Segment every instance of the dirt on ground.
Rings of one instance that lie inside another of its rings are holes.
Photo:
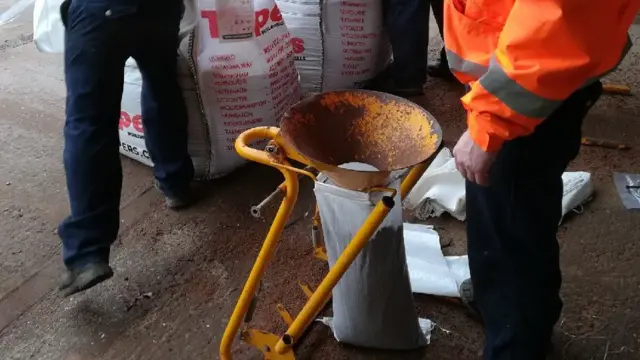
[[[168,212],[159,194],[153,190],[150,169],[123,158],[125,177],[120,234],[111,258],[116,274],[113,279],[82,294],[63,300],[55,290],[56,280],[61,271],[59,247],[55,226],[67,213],[64,177],[60,163],[64,92],[60,60],[36,53],[25,30],[16,25],[7,37],[12,45],[0,49],[0,248],[0,360],[62,360],[217,359],[220,339],[275,213],[276,204],[264,211],[264,219],[253,219],[248,210],[266,196],[282,181],[276,169],[251,164],[220,180],[198,185],[199,204],[182,212]],[[629,151],[584,147],[570,170],[589,171],[593,176],[595,198],[563,222],[559,231],[564,277],[562,296],[566,304],[555,334],[553,358],[576,360],[640,360],[640,261],[640,213],[625,210],[612,182],[613,171],[640,173],[640,48],[636,45],[620,70],[605,80],[632,86],[634,96],[604,96],[585,120],[584,135],[624,142],[632,147]],[[325,325],[314,323],[296,348],[296,358],[302,360],[428,359],[473,360],[480,358],[483,342],[482,327],[457,304],[426,296],[415,296],[418,314],[437,322],[429,347],[411,352],[378,351],[339,344]],[[310,214],[314,201],[309,181],[302,182],[300,198],[265,277],[251,327],[281,334],[286,328],[275,307],[281,302],[294,316],[301,309],[306,298],[297,283],[302,280],[315,289],[328,269],[326,264],[314,258],[311,251]],[[460,105],[461,87],[436,80],[428,80],[426,96],[413,99],[433,114],[444,129],[445,145],[452,147],[464,128],[464,113]],[[429,221],[439,233],[446,255],[464,254],[466,245],[464,223],[445,216]],[[255,360],[263,358],[257,350],[236,340],[233,360]],[[431,46],[431,60],[436,59],[440,44],[436,39]],[[631,32],[637,44],[640,29],[636,27]]]

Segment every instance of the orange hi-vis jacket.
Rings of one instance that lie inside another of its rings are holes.
[[[467,111],[468,129],[473,140],[485,151],[498,151],[505,141],[528,135],[564,101],[575,91],[594,82],[616,68],[631,47],[628,31],[640,6],[639,0],[445,0],[445,44],[449,66],[460,81],[471,86],[469,91],[461,100]]]

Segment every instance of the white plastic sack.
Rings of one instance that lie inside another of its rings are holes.
[[[34,5],[33,20],[33,25],[34,29],[33,40],[37,49],[41,52],[48,53],[64,53],[64,36],[65,30],[61,19],[60,8],[63,0],[36,0]]]
[[[465,217],[466,204],[465,199],[465,180],[456,168],[455,161],[449,149],[443,148],[436,156],[433,161],[411,191],[404,200],[404,205],[405,209],[413,211],[419,218],[424,220],[429,217],[442,215],[446,211],[459,220],[463,221]]]
[[[207,119],[212,153],[209,170],[212,177],[220,176],[232,171],[247,162],[235,152],[234,143],[238,135],[247,129],[259,126],[276,126],[283,112],[299,99],[298,76],[295,66],[291,36],[284,23],[280,11],[273,0],[245,0],[235,2],[231,0],[199,0],[201,16],[196,27],[197,41],[193,54],[198,72],[197,77],[203,109]],[[242,25],[234,30],[233,23],[246,23],[246,9],[238,8],[247,5],[253,7],[248,39]],[[218,13],[216,6],[225,4],[224,15]],[[221,38],[221,33],[228,36],[227,40]],[[237,29],[238,36],[230,34]],[[234,16],[242,18],[236,22]]]
[[[392,54],[390,44],[383,27],[382,1],[378,0],[276,0],[281,9],[286,23],[293,36],[293,47],[296,54],[296,65],[301,76],[301,89],[303,94],[349,88],[360,88],[390,64]]]
[[[470,277],[470,273],[467,256],[452,256],[444,257],[442,251],[438,233],[430,226],[425,225],[404,223],[404,242],[407,255],[407,262],[412,290],[415,293],[449,297],[459,297],[459,285],[466,279]]]
[[[590,199],[593,194],[594,190],[593,184],[591,180],[591,174],[587,172],[566,172],[562,174],[563,186],[562,213],[564,215],[577,208]]]
[[[333,291],[333,317],[331,324],[336,340],[358,346],[386,349],[412,349],[428,344],[425,335],[420,328],[411,290],[402,233],[402,210],[400,204],[399,190],[395,199],[396,204],[374,235],[346,272]],[[315,193],[322,223],[322,227],[330,268],[336,261],[358,230],[363,224],[383,194],[379,193],[370,194],[349,190],[332,185],[330,180],[320,178],[315,185]],[[396,180],[390,187],[399,188],[400,181]]]

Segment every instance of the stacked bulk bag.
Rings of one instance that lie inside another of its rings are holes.
[[[349,88],[362,88],[379,73],[388,66],[392,57],[391,46],[384,30],[382,1],[378,0],[276,0],[282,12],[283,17],[293,37],[292,41],[296,59],[296,64],[301,77],[301,90],[303,94]]]

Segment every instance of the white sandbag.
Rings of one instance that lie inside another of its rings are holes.
[[[575,209],[578,208],[592,197],[594,190],[593,184],[591,180],[591,174],[587,172],[566,172],[562,174],[563,186],[562,212],[563,216]]]
[[[377,231],[333,290],[333,317],[331,324],[335,338],[339,341],[359,346],[386,349],[411,349],[427,345],[426,338],[420,327],[412,295],[403,240],[402,210],[400,204],[399,190],[395,200],[396,204]],[[330,268],[336,261],[358,230],[363,224],[383,194],[352,191],[332,185],[331,181],[321,177],[315,185],[315,193],[322,223],[322,227]],[[399,189],[400,181],[396,180],[390,187]]]
[[[302,94],[350,88],[362,88],[391,62],[391,47],[383,26],[382,0],[276,0],[281,9],[286,23],[293,36],[292,40],[296,57],[296,65],[301,76],[301,88]]]
[[[33,40],[36,47],[40,52],[47,53],[64,53],[64,37],[65,29],[61,19],[60,11],[60,7],[63,1],[61,0],[36,0],[34,5],[33,18]]]
[[[404,242],[407,255],[407,261],[412,291],[416,293],[450,297],[459,297],[459,285],[466,279],[470,277],[469,265],[467,256],[452,256],[444,257],[442,251],[438,233],[430,226],[404,223]]]
[[[282,19],[280,11],[273,0],[257,0],[229,1],[199,0],[200,16],[196,29],[196,42],[192,55],[195,59],[201,103],[207,120],[212,154],[209,169],[209,177],[217,177],[232,171],[247,162],[235,152],[234,143],[238,135],[247,129],[259,126],[276,126],[283,112],[299,99],[298,80],[290,34]],[[252,17],[248,33],[243,32],[242,26],[234,30],[234,16],[242,17],[237,23],[246,22],[246,10],[238,7],[253,6]],[[223,4],[227,7],[219,16],[216,6]],[[239,31],[236,36],[230,32]],[[227,36],[226,41],[221,35]]]

